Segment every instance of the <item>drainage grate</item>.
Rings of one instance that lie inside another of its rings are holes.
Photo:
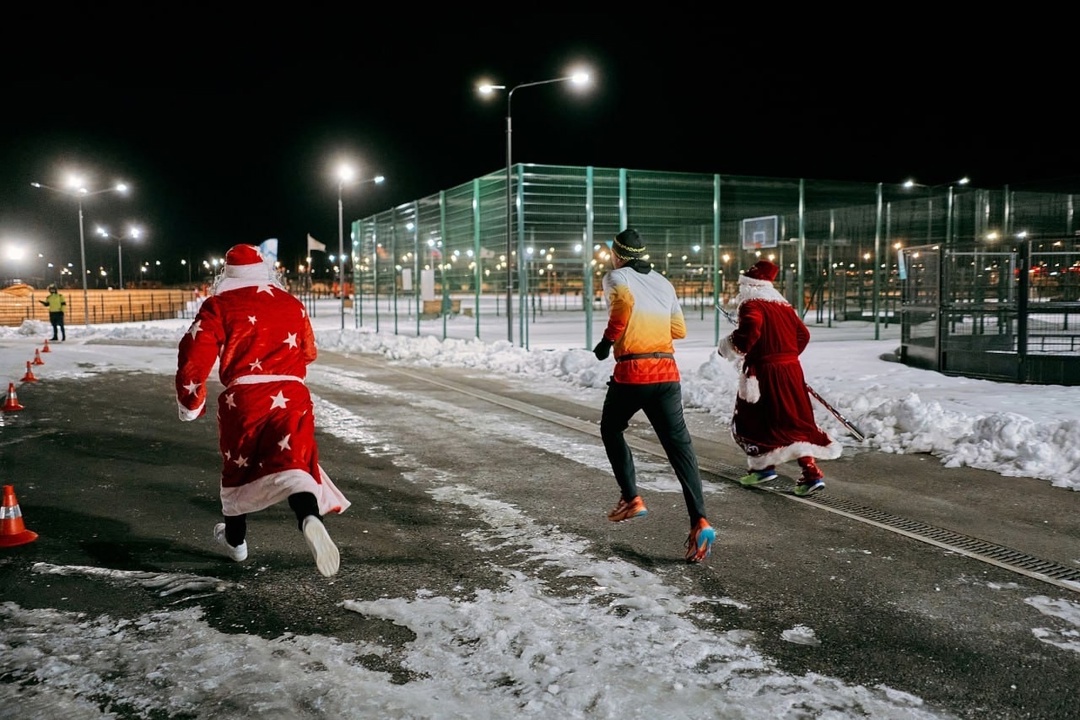
[[[854,520],[870,524],[1015,572],[1080,593],[1080,569],[1039,558],[1007,547],[931,525],[860,505],[845,499],[821,492],[805,498],[798,498],[790,494],[790,486],[773,485],[756,486],[792,499],[811,503]],[[742,469],[721,463],[703,462],[702,469],[729,480],[733,480],[745,473]]]

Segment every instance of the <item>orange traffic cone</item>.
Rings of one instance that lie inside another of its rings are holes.
[[[5,403],[1,409],[4,411],[18,411],[24,409],[24,406],[19,403],[15,390],[15,386],[14,383],[9,383],[7,399]]]
[[[43,349],[42,347],[41,352],[46,353],[51,352],[48,339],[45,339]]]
[[[20,509],[12,485],[3,485],[3,493],[2,506],[0,506],[0,547],[13,547],[31,542],[37,538],[37,534],[25,528]]]
[[[26,373],[21,379],[22,382],[36,382],[37,378],[33,375],[32,368],[32,363],[29,361],[27,361],[26,366]]]
[[[35,358],[33,362],[34,365],[43,365],[44,361],[41,358],[39,349],[35,349]]]

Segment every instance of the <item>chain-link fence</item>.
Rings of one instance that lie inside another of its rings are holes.
[[[505,172],[498,172],[352,223],[352,273],[356,296],[375,301],[366,318],[360,302],[356,323],[419,335],[421,317],[457,313],[474,316],[479,338],[481,313],[496,313],[507,318],[506,340],[528,347],[529,325],[545,313],[585,310],[584,346],[591,345],[592,311],[603,311],[599,280],[611,266],[606,242],[624,227],[635,227],[647,243],[649,261],[673,282],[686,309],[710,312],[736,294],[738,273],[763,256],[782,266],[779,287],[809,322],[828,324],[857,320],[888,324],[910,316],[904,339],[913,343],[912,359],[917,359],[922,334],[932,335],[935,361],[940,362],[941,334],[924,329],[926,319],[935,321],[942,308],[924,296],[933,287],[905,281],[904,272],[924,280],[927,273],[918,263],[904,269],[900,251],[923,247],[923,265],[936,246],[950,252],[947,276],[975,304],[977,290],[983,302],[1008,288],[998,273],[977,273],[979,282],[970,281],[975,267],[1026,242],[1074,242],[1073,195],[979,189],[957,183],[937,186],[788,179],[522,164],[512,167],[511,210],[508,220]],[[1060,302],[1076,302],[1075,291],[1064,288]],[[1038,262],[1067,262],[1072,245],[1056,260],[1032,258]],[[716,339],[725,328],[716,315]],[[1052,251],[1039,245],[1032,253]]]

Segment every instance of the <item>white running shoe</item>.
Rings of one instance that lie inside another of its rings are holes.
[[[321,520],[313,515],[304,519],[302,527],[305,540],[314,557],[319,572],[326,577],[332,576],[338,572],[340,560],[338,547],[334,544]]]
[[[225,523],[219,523],[215,525],[213,533],[215,540],[224,548],[227,555],[233,560],[237,562],[242,562],[247,558],[248,552],[246,540],[238,546],[233,547],[227,542],[225,534]]]

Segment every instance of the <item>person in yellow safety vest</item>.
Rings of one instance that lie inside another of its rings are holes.
[[[48,290],[49,294],[44,301],[38,301],[44,306],[48,308],[50,321],[53,334],[52,341],[66,341],[66,331],[64,323],[64,315],[66,303],[65,297],[60,293],[55,285],[49,285]]]

